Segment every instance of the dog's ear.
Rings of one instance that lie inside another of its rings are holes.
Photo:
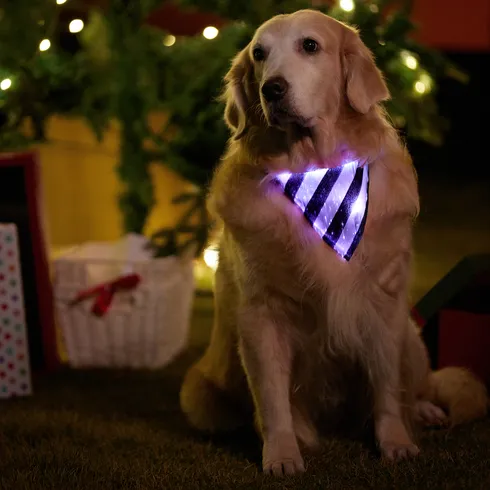
[[[357,32],[353,29],[349,28],[345,33],[343,52],[344,60],[344,71],[346,83],[346,94],[350,104],[353,109],[360,113],[365,114],[375,105],[380,102],[390,98],[389,92],[383,77],[376,65],[372,54],[362,41]]]
[[[249,52],[249,48],[247,45],[234,59],[231,67],[225,78],[226,87],[224,95],[225,105],[225,121],[230,128],[234,133],[234,139],[239,139],[244,136],[248,128],[248,112],[250,105],[250,84],[253,67]]]

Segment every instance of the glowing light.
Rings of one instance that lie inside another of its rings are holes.
[[[284,172],[277,174],[276,178],[284,187],[292,174],[289,172]]]
[[[379,7],[374,3],[369,6],[369,7],[371,11],[371,12],[376,13],[380,12],[379,11]]]
[[[219,31],[216,27],[212,26],[207,26],[203,31],[203,35],[205,38],[210,40],[216,38],[219,32]]]
[[[432,80],[431,78],[428,74],[424,73],[420,75],[419,79],[415,82],[414,87],[415,92],[421,95],[428,93],[432,88]]]
[[[204,261],[208,267],[215,271],[217,269],[219,260],[219,252],[215,249],[210,247],[204,250],[203,258],[204,256]]]
[[[285,195],[296,205],[319,236],[327,244],[344,260],[349,260],[360,241],[363,231],[363,225],[367,211],[367,202],[369,173],[368,166],[360,167],[358,161],[349,161],[343,165],[333,168],[324,168],[295,174],[284,172],[277,174],[276,178],[283,187]]]
[[[420,79],[426,86],[429,90],[432,88],[432,83],[433,83],[432,79],[427,73],[423,73],[422,75],[421,73]]]
[[[402,59],[405,65],[410,69],[415,70],[418,66],[418,61],[416,57],[411,53],[408,51],[402,51],[401,54]]]
[[[3,91],[7,90],[12,86],[12,82],[11,79],[8,78],[3,80],[0,83],[0,89]]]
[[[174,45],[176,41],[176,37],[172,35],[168,35],[164,38],[163,42],[164,46],[169,47]]]
[[[72,33],[77,33],[82,31],[84,27],[84,22],[80,19],[75,19],[71,21],[69,25],[69,31]]]
[[[355,6],[355,4],[353,0],[340,0],[339,4],[340,8],[347,12],[350,12],[354,10]]]
[[[46,51],[51,47],[51,43],[49,39],[46,39],[42,40],[39,46],[40,51]]]
[[[58,5],[62,5],[62,4],[66,3],[67,0],[56,0],[56,2]]]
[[[416,82],[414,86],[416,92],[420,94],[424,94],[425,93],[427,89],[425,85],[422,81],[420,81],[420,80]]]

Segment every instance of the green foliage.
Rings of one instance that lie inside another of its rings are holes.
[[[256,27],[270,18],[275,15],[283,13],[290,13],[300,9],[311,8],[311,2],[304,0],[243,0],[239,1],[227,0],[180,0],[179,2],[182,6],[190,8],[196,8],[201,11],[206,11],[213,12],[226,19],[241,22],[245,21],[250,25]]]
[[[247,44],[253,31],[246,25],[236,23],[222,29],[218,40],[203,42],[201,36],[178,41],[176,45],[164,51],[165,70],[162,76],[161,97],[169,114],[168,128],[174,128],[175,132],[161,144],[163,162],[171,168],[195,184],[202,185],[206,184],[215,166],[223,152],[229,133],[223,121],[223,105],[217,100],[222,90],[222,78],[236,52]]]
[[[54,41],[58,33],[59,9],[53,0],[17,0],[13,2],[4,2],[0,27],[0,75],[2,79],[9,78],[13,84],[9,90],[0,92],[0,109],[6,116],[6,120],[2,127],[1,149],[11,149],[16,147],[16,142],[22,139],[27,144],[32,141],[24,137],[19,138],[19,132],[22,125],[26,120],[30,120],[34,128],[34,141],[44,139],[44,125],[47,118],[53,114],[71,115],[85,118],[97,134],[101,134],[109,118],[106,87],[101,84],[101,73],[83,51],[73,55],[62,50]],[[39,42],[46,38],[52,41],[52,47],[46,52],[39,52]]]
[[[187,192],[177,196],[173,200],[174,204],[188,203],[188,208],[176,226],[172,228],[168,227],[160,230],[152,235],[150,242],[156,257],[162,257],[177,254],[181,256],[192,254],[196,256],[201,255],[208,240],[208,235],[211,230],[213,224],[210,220],[206,208],[206,193],[202,188],[198,188],[195,192]]]
[[[149,171],[150,161],[145,152],[144,147],[145,138],[148,132],[147,126],[148,116],[152,105],[157,103],[153,89],[151,67],[148,58],[151,52],[147,30],[140,34],[140,26],[147,12],[141,2],[133,0],[112,0],[107,17],[108,41],[111,51],[109,63],[114,79],[118,81],[111,94],[114,101],[114,112],[121,125],[121,138],[120,161],[117,171],[125,188],[120,198],[120,204],[123,214],[125,231],[142,234],[146,219],[154,203],[153,188]]]

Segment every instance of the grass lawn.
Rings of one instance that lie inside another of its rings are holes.
[[[390,489],[473,490],[490,488],[490,419],[451,430],[426,431],[421,438],[422,455],[415,460],[394,465],[380,461],[368,448],[358,443],[340,440],[326,440],[320,454],[306,457],[307,473],[301,476],[275,480],[260,474],[260,444],[251,431],[212,439],[191,432],[178,408],[178,393],[184,369],[202,352],[208,337],[212,320],[212,307],[209,299],[196,299],[190,347],[187,352],[166,369],[154,372],[74,371],[66,370],[34,379],[35,396],[23,399],[0,401],[0,489],[10,490],[187,489],[217,490],[222,489]],[[427,182],[422,189],[422,216],[416,232],[416,278],[413,285],[414,300],[418,298],[466,254],[490,250],[488,185],[476,185],[465,190],[458,186],[458,200],[452,200],[452,191],[436,192]],[[461,203],[472,210],[479,209],[480,213],[466,213]]]

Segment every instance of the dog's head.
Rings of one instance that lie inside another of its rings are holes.
[[[225,79],[227,85],[225,118],[237,139],[243,136],[250,125],[263,123],[283,129],[292,124],[312,128],[326,120],[336,120],[343,103],[358,113],[366,114],[379,102],[390,97],[382,76],[375,64],[372,55],[355,30],[317,11],[303,10],[293,14],[276,16],[261,26],[256,32],[252,41],[235,59]]]

